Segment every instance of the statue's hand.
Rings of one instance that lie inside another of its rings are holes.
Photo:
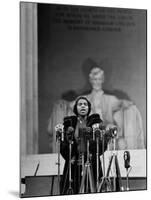
[[[133,103],[133,102],[126,100],[122,100],[122,106],[121,104],[122,108],[123,109],[127,109],[134,104]]]
[[[126,140],[122,137],[118,139],[118,150],[123,150],[127,149]]]

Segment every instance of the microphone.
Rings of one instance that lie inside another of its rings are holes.
[[[67,129],[67,134],[70,134],[74,132],[74,128],[71,126],[70,125]]]
[[[64,125],[62,124],[57,124],[55,127],[56,134],[56,138],[58,139],[62,139],[60,140],[64,141]]]
[[[124,166],[126,169],[130,168],[130,152],[129,151],[125,151],[124,154]]]
[[[96,123],[92,125],[93,135],[93,140],[95,140],[95,137],[102,138],[104,134],[103,130],[104,132],[105,130],[105,128],[102,123]]]
[[[79,144],[78,149],[80,153],[85,153],[86,151],[86,142],[87,140],[91,140],[92,136],[92,128],[90,127],[82,127],[84,128],[79,128]]]
[[[67,140],[72,141],[70,140],[74,140],[73,139],[74,128],[71,126],[70,125],[67,129],[66,134]]]
[[[109,129],[109,131],[111,135],[112,138],[115,138],[117,135],[117,127],[116,126],[114,127]]]
[[[80,138],[83,138],[87,140],[87,139],[91,139],[92,137],[92,128],[90,127],[83,127],[85,128],[80,128],[79,132],[80,136]]]
[[[85,132],[90,133],[91,135],[92,132],[92,128],[90,127],[85,127]]]
[[[116,126],[112,127],[109,127],[108,131],[107,129],[106,132],[106,136],[108,139],[112,139],[117,137],[117,134],[118,130]]]

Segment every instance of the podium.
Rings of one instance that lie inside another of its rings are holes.
[[[54,195],[58,195],[58,190],[57,192],[58,184],[57,180],[58,172],[58,156],[57,152],[52,154],[38,154],[23,156],[21,157],[20,174],[21,181],[20,186],[20,191],[21,197],[41,196]],[[64,165],[65,162],[61,155],[60,158],[60,175],[64,174],[63,173]]]
[[[57,186],[58,188],[58,177],[57,179],[58,171],[58,155],[57,153],[55,154],[39,154],[23,156],[21,157],[20,180],[21,178],[20,186],[21,184],[20,191],[21,197],[47,196],[54,195],[58,195]],[[129,175],[130,188],[131,192],[133,190],[143,190],[147,189],[146,158],[146,152],[145,148],[140,150],[128,150],[130,153],[131,158],[130,160],[130,164],[132,167],[132,169]],[[122,179],[122,183],[125,189],[126,183],[126,170],[124,166],[124,161],[123,157],[124,153],[124,150],[120,150],[116,152],[119,164]],[[107,172],[107,167],[109,163],[110,158],[112,154],[112,151],[106,151],[104,155],[105,159],[105,168],[106,170],[105,175]],[[64,174],[63,173],[64,166],[65,162],[61,155],[60,158],[60,175]],[[114,176],[114,168],[111,168],[111,172],[109,175],[111,179],[111,181]]]

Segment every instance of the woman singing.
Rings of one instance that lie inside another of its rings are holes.
[[[64,127],[65,137],[64,141],[61,142],[61,153],[66,162],[65,161],[65,166],[62,179],[61,182],[61,194],[78,194],[80,189],[81,184],[81,180],[83,173],[83,168],[87,158],[87,138],[89,141],[89,160],[91,164],[92,168],[92,180],[95,184],[96,182],[96,152],[97,148],[96,147],[96,142],[92,137],[92,126],[95,124],[99,124],[103,121],[100,118],[99,114],[95,114],[89,115],[91,111],[91,103],[84,97],[79,97],[76,101],[74,107],[73,106],[73,111],[76,115],[65,117],[64,120]],[[102,142],[100,139],[99,146],[99,155],[101,155],[103,151],[107,150],[107,144],[109,140],[109,138],[108,137],[104,137],[104,142],[103,149],[102,148]],[[71,160],[69,160],[69,143],[71,146]],[[93,186],[95,186],[94,191],[96,191],[96,184]],[[71,166],[69,165],[69,161],[71,161]],[[71,176],[69,179],[69,175],[71,171]]]

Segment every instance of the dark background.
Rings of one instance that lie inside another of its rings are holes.
[[[69,30],[65,24],[54,23],[54,18],[56,15],[56,5],[44,4],[38,4],[38,87],[39,132],[39,153],[47,153],[51,152],[48,143],[48,136],[47,132],[48,120],[52,110],[52,106],[55,101],[62,98],[69,100],[73,100],[78,94],[87,93],[90,89],[87,78],[88,78],[88,73],[92,65],[99,65],[105,72],[105,79],[104,88],[106,92],[113,94],[120,98],[128,99],[134,102],[137,106],[141,113],[143,121],[144,133],[146,136],[146,11],[133,9],[129,10],[121,9],[103,8],[102,12],[105,12],[113,16],[127,16],[129,15],[133,17],[134,26],[120,25],[121,31],[114,31],[76,30]],[[95,13],[95,7],[93,7],[92,12]],[[75,6],[70,6],[76,8],[82,8]],[[68,6],[64,6],[65,10]],[[96,9],[100,9],[101,14],[101,7]]]

